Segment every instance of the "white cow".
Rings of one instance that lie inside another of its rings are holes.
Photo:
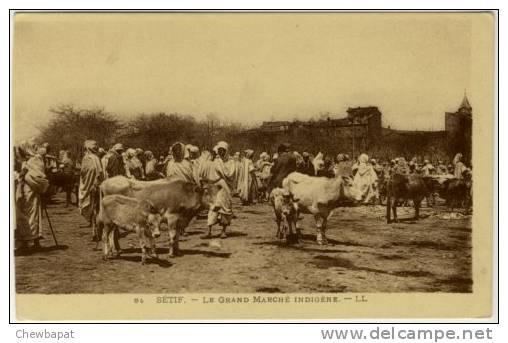
[[[316,227],[317,231],[316,240],[318,244],[327,244],[326,233],[325,235],[327,221],[333,209],[343,206],[347,206],[362,200],[362,194],[354,184],[350,177],[340,176],[332,179],[324,177],[319,177],[309,176],[301,173],[293,172],[286,177],[283,181],[283,188],[290,192],[297,206],[298,212],[312,214],[316,221]]]

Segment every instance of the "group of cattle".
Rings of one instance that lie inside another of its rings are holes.
[[[138,235],[142,253],[142,264],[149,255],[156,257],[154,240],[160,236],[160,223],[166,222],[169,235],[169,258],[179,253],[179,235],[196,215],[204,209],[208,209],[214,203],[221,186],[213,183],[204,183],[199,186],[193,183],[175,179],[164,179],[152,181],[138,181],[119,176],[105,180],[100,186],[101,198],[99,213],[97,219],[97,230],[103,241],[104,259],[120,255],[118,239],[120,230],[134,232]],[[299,213],[312,214],[316,222],[316,240],[318,244],[327,244],[326,231],[327,221],[334,208],[356,205],[362,201],[362,193],[350,177],[327,178],[310,176],[294,172],[283,178],[282,187],[271,190],[270,201],[274,208],[277,227],[277,236],[287,242],[299,240],[300,234],[297,224]],[[415,209],[415,218],[419,218],[419,210],[422,200],[437,194],[444,198],[451,207],[458,201],[469,198],[471,184],[469,180],[443,179],[432,177],[424,177],[418,174],[402,175],[395,174],[386,181],[387,210],[386,214],[387,222],[397,221],[397,207],[402,201],[411,200]]]

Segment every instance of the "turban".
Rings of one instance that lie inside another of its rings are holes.
[[[123,144],[121,143],[117,143],[112,147],[112,151],[113,150],[117,152],[120,152],[124,150]]]

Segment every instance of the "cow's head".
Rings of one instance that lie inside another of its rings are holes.
[[[284,190],[280,196],[281,196],[281,214],[285,217],[287,217],[294,213],[294,203],[298,201],[295,201],[293,196],[289,191],[285,190]]]
[[[145,232],[149,237],[158,238],[160,235],[160,224],[163,217],[162,216],[150,200],[142,200],[139,205],[139,207],[143,220]]]
[[[352,178],[348,176],[340,176],[339,197],[339,201],[347,203],[357,203],[363,200],[363,195],[359,188],[354,183]]]

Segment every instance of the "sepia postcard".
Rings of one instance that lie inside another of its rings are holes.
[[[11,188],[10,197],[11,295],[15,321],[286,320],[480,319],[494,316],[497,278],[495,161],[497,104],[497,16],[495,12],[191,12],[94,12],[16,12],[11,12]]]

